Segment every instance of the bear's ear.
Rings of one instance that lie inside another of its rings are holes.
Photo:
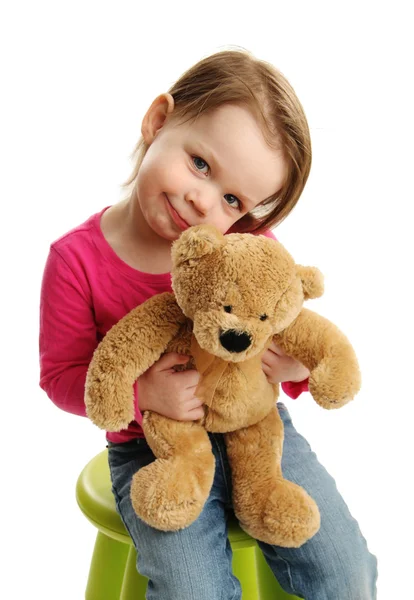
[[[177,240],[172,244],[172,258],[174,266],[178,266],[184,262],[193,259],[198,259],[212,253],[224,245],[225,239],[222,233],[217,229],[210,225],[200,225],[191,227],[183,232]]]
[[[315,267],[309,267],[298,265],[296,265],[297,272],[301,280],[305,300],[308,299],[317,298],[323,295],[324,289],[324,282],[323,275],[320,270]]]

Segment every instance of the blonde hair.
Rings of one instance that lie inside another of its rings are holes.
[[[296,204],[304,188],[310,171],[312,154],[309,128],[303,108],[292,87],[283,75],[274,67],[265,61],[256,58],[245,49],[221,51],[201,60],[183,74],[168,91],[174,98],[173,117],[184,122],[194,120],[202,114],[215,109],[224,104],[237,104],[247,107],[258,120],[261,126],[265,140],[271,148],[281,149],[288,166],[288,174],[282,188],[238,221],[232,230],[258,233],[276,226],[290,213]],[[133,172],[123,187],[134,185],[143,159],[148,148],[141,136],[133,153],[135,160]]]

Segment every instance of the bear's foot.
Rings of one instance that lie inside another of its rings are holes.
[[[139,470],[133,477],[131,488],[131,498],[133,507],[137,515],[145,522],[154,528],[166,531],[178,530],[186,527],[196,520],[202,510],[211,488],[214,475],[215,463],[213,454],[211,452],[202,456],[198,455],[192,462],[188,457],[178,456],[168,459],[158,459],[149,465]]]
[[[241,527],[254,538],[269,544],[284,547],[299,547],[316,534],[320,526],[320,516],[318,506],[302,487],[286,480],[278,480],[270,491],[265,490],[261,493],[267,496],[260,498],[256,495],[252,495],[248,504],[243,501],[243,508],[236,511],[236,515],[240,522]]]

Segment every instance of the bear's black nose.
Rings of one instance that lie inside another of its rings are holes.
[[[251,344],[251,336],[244,332],[238,332],[234,330],[228,330],[223,332],[222,332],[219,339],[221,344],[227,351],[239,353],[247,349]]]

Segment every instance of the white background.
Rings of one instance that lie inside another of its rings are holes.
[[[379,561],[378,600],[412,597],[413,540],[413,506],[410,494],[412,473],[413,399],[412,242],[411,234],[413,155],[412,29],[407,2],[260,2],[98,2],[39,2],[11,2],[0,13],[1,99],[1,290],[2,387],[1,484],[3,560],[7,562],[0,585],[9,590],[3,598],[82,599],[96,532],[79,511],[75,501],[75,481],[83,465],[105,446],[104,434],[86,420],[59,411],[38,387],[38,305],[42,272],[50,242],[103,207],[121,199],[120,185],[130,173],[129,156],[139,135],[141,119],[152,98],[168,88],[181,73],[204,56],[231,45],[242,46],[279,67],[293,84],[306,110],[313,139],[314,161],[309,183],[295,211],[275,232],[300,263],[317,265],[326,275],[326,294],[310,306],[338,324],[347,333],[359,356],[364,385],[355,402],[336,412],[320,410],[308,393],[295,402],[283,396],[298,430],[305,435],[335,480]]]

